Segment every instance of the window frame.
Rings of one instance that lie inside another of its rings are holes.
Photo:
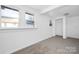
[[[5,8],[10,9],[15,11],[19,11],[18,12],[20,11],[14,8],[8,7],[4,5],[1,5],[1,9]]]

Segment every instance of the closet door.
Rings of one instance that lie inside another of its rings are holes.
[[[56,22],[56,35],[64,36],[63,35],[63,20],[61,19],[57,19]]]

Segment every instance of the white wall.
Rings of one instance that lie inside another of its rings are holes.
[[[35,16],[34,17],[35,23],[35,27],[37,28],[29,29],[20,29],[8,30],[10,29],[4,30],[0,30],[0,53],[11,53],[19,49],[21,49],[30,45],[34,44],[38,42],[46,39],[50,37],[52,37],[53,34],[52,31],[51,27],[49,27],[49,22],[50,18],[44,15],[39,15],[38,11],[35,10],[28,7],[24,8],[26,7],[19,6],[23,8],[22,9],[18,7],[20,11],[22,11],[20,14],[20,21],[23,21],[21,22],[22,24],[21,25],[22,27],[26,25],[22,23],[26,20],[24,20],[24,15],[23,17],[24,13],[21,13],[26,11],[34,13]],[[9,6],[12,7],[16,7],[17,9],[17,6]]]
[[[76,17],[71,17],[67,18],[67,35],[68,37],[79,38],[79,16],[74,16]]]

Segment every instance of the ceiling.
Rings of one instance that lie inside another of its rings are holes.
[[[72,17],[73,16],[79,16],[79,5],[60,5],[62,6],[58,5],[29,5],[29,7],[36,9],[40,11],[40,14],[44,14],[52,17],[57,17],[62,16],[66,13],[70,14],[68,16]]]
[[[49,11],[61,6],[62,5],[27,5],[30,7],[34,9],[39,10],[41,14],[47,13]]]
[[[42,11],[46,9],[52,5],[29,5],[30,7],[36,9],[40,11]]]
[[[60,7],[50,11],[45,14],[47,14],[52,17],[57,17],[62,16],[66,13],[70,14],[68,16],[72,17],[75,16],[79,16],[79,5],[66,5],[61,7]]]

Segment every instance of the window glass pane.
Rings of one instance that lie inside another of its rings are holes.
[[[5,8],[1,10],[1,16],[6,17],[18,18],[19,16],[17,11],[12,10]]]
[[[25,14],[25,19],[28,20],[33,20],[33,15]]]
[[[1,27],[5,28],[3,27],[5,27],[5,23],[1,23]]]
[[[28,28],[33,28],[34,26],[34,22],[33,15],[27,14],[25,14],[26,26]]]
[[[1,27],[3,27],[8,28],[6,27],[10,28],[14,27],[18,27],[19,21],[19,12],[8,8],[2,6],[1,9]]]
[[[13,28],[17,27],[18,24],[8,23],[6,23],[6,27],[15,27]]]

